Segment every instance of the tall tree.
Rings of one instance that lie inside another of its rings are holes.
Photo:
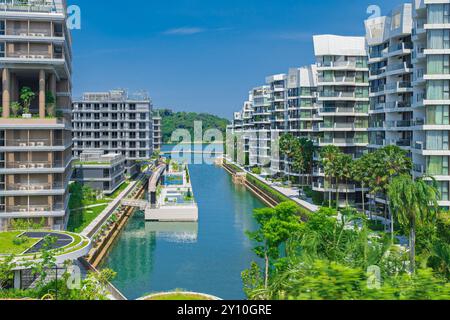
[[[432,184],[422,179],[414,181],[409,175],[403,174],[392,180],[388,188],[388,193],[390,200],[390,207],[397,215],[399,222],[404,228],[409,230],[410,256],[410,269],[413,274],[415,271],[416,228],[418,223],[430,223],[436,217],[436,213],[438,209],[438,200],[440,196],[435,184],[434,179]]]
[[[265,288],[267,288],[269,284],[270,261],[273,260],[278,259],[281,245],[286,243],[294,233],[298,231],[300,227],[300,220],[297,214],[298,209],[296,204],[292,202],[284,202],[273,208],[255,209],[254,216],[259,225],[259,229],[254,232],[248,232],[248,236],[253,240],[259,244],[254,250],[259,257],[263,258],[265,262],[264,281]]]
[[[329,206],[331,209],[332,194],[332,190],[331,192],[333,178],[335,178],[336,166],[336,161],[339,156],[342,152],[338,147],[331,145],[322,148],[320,155],[321,157],[321,161],[325,174],[325,178],[328,178],[329,186],[330,186],[329,191]]]

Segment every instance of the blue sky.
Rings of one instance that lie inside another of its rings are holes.
[[[69,4],[78,4],[82,11],[82,30],[73,30],[74,72],[74,95],[79,96],[82,92],[123,88],[133,91],[144,89],[148,90],[156,107],[166,107],[182,111],[208,112],[229,118],[241,107],[252,87],[264,84],[265,76],[285,72],[291,67],[306,65],[313,62],[312,34],[364,35],[363,20],[371,15],[365,12],[370,5],[378,5],[383,15],[404,0],[158,0],[138,0],[129,2],[116,0],[69,0]]]

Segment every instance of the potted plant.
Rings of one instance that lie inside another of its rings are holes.
[[[13,116],[13,117],[17,117],[21,111],[22,109],[22,105],[21,107],[20,103],[16,102],[12,102],[10,108],[11,108],[11,112]]]
[[[46,93],[46,106],[47,116],[51,117],[55,117],[56,115],[56,100],[52,92],[48,91]]]
[[[36,94],[28,87],[23,87],[20,92],[20,99],[22,100],[23,106],[23,110],[22,117],[25,118],[31,118],[32,116],[30,113],[30,108],[32,100],[35,98]]]

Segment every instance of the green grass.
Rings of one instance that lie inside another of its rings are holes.
[[[0,233],[0,254],[5,255],[16,255],[21,254],[25,251],[30,248],[34,245],[40,240],[38,239],[28,239],[25,243],[18,245],[14,244],[13,241],[16,237],[22,233],[20,232],[3,232],[5,233]]]
[[[76,211],[71,211],[67,231],[72,232],[79,233],[83,231],[94,219],[98,217],[98,216],[108,205],[106,204],[101,206],[93,208],[80,210]]]
[[[114,193],[106,197],[106,199],[110,199],[109,200],[117,198],[130,184],[130,182],[126,181],[115,191],[114,192]]]
[[[172,294],[156,296],[145,300],[162,301],[194,301],[211,300],[201,295],[190,294],[174,293]]]

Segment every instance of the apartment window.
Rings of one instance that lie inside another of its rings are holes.
[[[141,158],[145,158],[146,156],[146,152],[145,151],[141,151],[140,150],[139,155]]]
[[[450,74],[450,55],[430,55],[429,57],[428,55],[427,72],[429,74]]]
[[[135,120],[136,119],[136,115],[134,114],[130,114],[129,117],[130,120]]]
[[[441,106],[427,106],[426,113],[426,121],[428,125],[449,125],[450,123],[450,118],[449,107],[448,105],[445,105]]]
[[[427,158],[427,174],[432,175],[448,175],[449,173],[449,158],[445,156],[431,156]]]
[[[140,142],[140,148],[142,149],[146,148],[146,143],[144,142]]]
[[[449,182],[447,181],[438,181],[437,184],[439,192],[440,192],[442,202],[443,201],[449,201]]]
[[[145,113],[141,113],[140,115],[140,119],[142,120],[146,120],[147,116]]]
[[[449,100],[450,98],[450,81],[446,80],[435,80],[431,81],[431,80],[427,82],[427,99],[430,100]]]
[[[111,107],[113,111],[117,111],[118,109],[118,108],[117,104],[112,104],[112,107]]]
[[[427,134],[427,150],[449,150],[449,140],[448,131],[428,131]]]
[[[5,44],[4,42],[0,42],[0,58],[4,58],[5,56]]]
[[[447,30],[428,30],[428,45],[430,49],[450,49],[450,29],[445,29]]]
[[[144,132],[140,132],[139,135],[140,140],[141,139],[145,139],[146,137],[146,133]]]
[[[139,123],[139,129],[144,130],[142,129],[146,129],[146,124],[144,123]]]
[[[130,104],[129,106],[129,110],[134,111],[136,110],[136,105],[134,104]]]
[[[5,22],[4,20],[0,20],[0,35],[5,35]]]
[[[136,129],[136,124],[134,123],[130,123],[129,125],[129,129],[133,129],[132,130]]]
[[[426,7],[428,7],[428,23],[433,24],[441,24],[450,23],[450,4],[430,4]]]

